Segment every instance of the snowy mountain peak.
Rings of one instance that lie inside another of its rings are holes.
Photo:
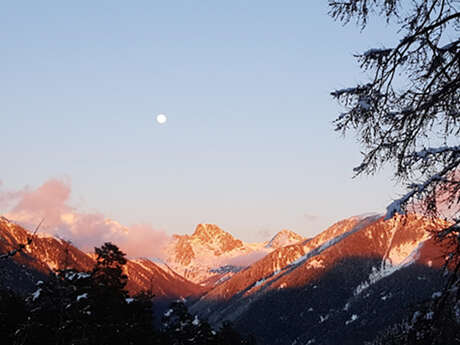
[[[203,245],[208,247],[213,250],[215,255],[218,256],[224,253],[243,246],[243,242],[239,239],[235,239],[232,235],[226,232],[221,229],[216,225],[212,224],[199,224],[190,238],[192,242],[197,242]]]
[[[222,273],[221,267],[229,266],[235,266],[239,269],[267,253],[273,250],[273,248],[264,248],[266,243],[246,243],[234,237],[229,233],[223,230],[215,224],[198,224],[195,229],[192,235],[173,235],[172,240],[165,246],[166,261],[174,270],[193,282],[203,284],[210,278],[216,276],[218,279]],[[231,273],[233,274],[235,270],[224,273],[226,274]],[[241,257],[241,261],[236,259]]]
[[[269,243],[265,246],[268,248],[272,248],[276,249],[282,247],[296,243],[305,239],[305,238],[298,234],[290,230],[284,229],[280,231],[269,241]]]
[[[221,235],[225,234],[226,232],[224,231],[216,225],[214,224],[198,224],[195,229],[194,233],[192,235],[193,238],[196,238],[200,239],[204,242],[208,242],[212,240],[212,238]]]

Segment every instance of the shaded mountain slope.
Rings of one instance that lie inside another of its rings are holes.
[[[428,230],[436,225],[431,221],[415,215],[404,217],[396,217],[386,222],[377,217],[353,218],[337,223],[311,240],[279,249],[273,252],[210,291],[192,306],[191,310],[207,318],[216,325],[227,319],[232,320],[241,330],[253,333],[263,340],[262,344],[288,344],[292,343],[303,344],[313,341],[317,344],[336,344],[332,329],[341,329],[344,338],[368,340],[386,325],[400,320],[408,307],[429,297],[440,285],[441,277],[438,271],[423,264],[432,258],[422,257],[424,244],[430,243]],[[408,291],[408,277],[412,286]],[[392,309],[392,317],[386,314]]]

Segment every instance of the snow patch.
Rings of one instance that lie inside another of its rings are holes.
[[[354,314],[353,314],[350,319],[345,322],[345,325],[347,325],[357,320],[358,319],[358,315]]]
[[[442,296],[442,293],[438,291],[439,292],[434,292],[432,295],[432,299],[434,299],[438,298]]]
[[[262,285],[265,281],[265,279],[260,279],[262,280],[257,281],[254,286],[255,287]]]
[[[329,314],[327,314],[323,317],[324,316],[320,315],[320,323],[322,323],[326,321],[328,318],[329,320]]]
[[[419,256],[419,252],[425,241],[419,242],[418,245],[412,242],[396,247],[392,249],[391,246],[396,230],[392,235],[390,242],[389,249],[385,255],[380,268],[373,267],[369,276],[368,279],[357,286],[354,291],[354,296],[358,295],[363,291],[380,280],[387,277],[400,269],[408,266],[414,263]]]
[[[307,268],[316,268],[314,269],[324,268],[323,260],[314,258],[316,259],[314,259],[310,260],[307,264]]]
[[[32,300],[34,301],[39,297],[42,290],[41,288],[37,289],[32,295]]]
[[[199,319],[198,319],[197,315],[195,315],[194,320],[193,319],[192,323],[194,326],[198,326],[200,323]]]
[[[76,300],[77,302],[81,300],[82,299],[87,299],[88,295],[87,293],[84,293],[82,294],[78,296],[77,296]]]
[[[392,295],[391,293],[388,294],[381,297],[381,300],[385,301],[393,296]]]

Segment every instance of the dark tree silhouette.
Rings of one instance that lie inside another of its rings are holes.
[[[24,299],[13,291],[5,289],[0,289],[0,338],[2,343],[9,344],[13,344],[17,334],[15,334],[16,330],[25,322],[27,315],[26,305]]]
[[[92,271],[80,272],[70,269],[60,270],[50,276],[46,282],[38,282],[36,291],[26,299],[26,313],[22,323],[10,329],[10,335],[14,340],[14,344],[34,345],[39,344],[63,344],[126,345],[130,344],[149,345],[157,344],[157,337],[153,328],[152,295],[146,294],[130,297],[125,289],[126,277],[123,273],[123,266],[126,262],[124,255],[116,246],[110,243],[105,243],[102,247],[94,249],[97,255],[97,261]],[[8,301],[15,302],[10,296]]]
[[[163,319],[163,330],[154,329],[153,310],[153,293],[146,291],[130,297],[126,289],[127,278],[122,269],[127,261],[123,252],[113,243],[106,243],[99,248],[95,248],[96,262],[93,270],[81,272],[68,268],[55,271],[44,281],[38,281],[34,292],[26,297],[22,296],[11,290],[0,289],[0,339],[2,344],[27,345],[49,344],[64,345],[72,344],[97,345],[219,345],[255,345],[254,339],[241,336],[229,326],[217,332],[212,329],[208,322],[190,314],[182,301],[172,303],[171,310]]]
[[[162,332],[161,344],[168,345],[247,345],[255,345],[257,341],[251,336],[244,336],[235,330],[230,322],[224,321],[222,326],[218,331],[214,331],[206,320],[201,320],[196,316],[191,315],[183,301],[178,300],[170,305],[170,309],[166,312],[162,319],[163,333]]]
[[[437,238],[446,244],[447,264],[452,273],[441,296],[430,303],[423,322],[416,323],[423,326],[423,339],[417,339],[418,343],[428,343],[437,338],[457,343],[456,336],[449,333],[447,325],[453,324],[447,318],[457,315],[455,322],[460,327],[460,318],[455,311],[460,300],[460,133],[460,2],[455,0],[349,0],[337,1],[329,0],[330,15],[345,24],[355,20],[364,30],[371,15],[383,15],[386,20],[399,26],[400,37],[393,46],[371,49],[356,56],[362,69],[371,74],[370,81],[330,93],[347,109],[335,120],[336,130],[344,134],[354,130],[363,148],[363,161],[354,170],[356,174],[373,174],[384,165],[392,166],[395,178],[401,182],[407,184],[407,193],[387,206],[387,220],[397,214],[415,210],[431,217],[447,218],[451,224],[446,227],[434,230]]]
[[[126,254],[121,251],[117,246],[109,242],[105,242],[100,248],[95,247],[95,253],[97,256],[95,266],[92,273],[94,279],[98,285],[108,288],[110,288],[127,296],[127,292],[124,290],[127,283],[127,277],[123,272],[123,267],[127,261],[125,257]]]
[[[177,345],[190,345],[194,344],[213,345],[217,345],[215,334],[207,322],[200,320],[195,316],[193,316],[189,313],[185,304],[181,301],[176,301],[171,304],[169,309],[162,318],[163,332],[164,330],[162,342],[166,344]]]
[[[332,95],[346,107],[346,111],[335,120],[336,130],[344,133],[354,129],[364,149],[362,163],[354,169],[357,175],[364,173],[374,174],[383,164],[393,164],[395,177],[408,184],[408,193],[388,207],[388,218],[405,209],[411,201],[424,201],[418,204],[426,213],[439,216],[450,207],[450,214],[459,211],[460,191],[460,173],[458,169],[460,162],[460,38],[460,17],[458,1],[438,0],[412,1],[413,8],[402,8],[403,2],[399,0],[346,0],[348,1],[329,1],[331,15],[345,23],[355,18],[364,28],[371,13],[383,14],[389,22],[395,20],[400,26],[402,37],[393,47],[371,49],[356,56],[362,68],[373,75],[372,79],[365,83],[350,88],[333,91]],[[459,227],[450,228],[450,233],[458,232]]]

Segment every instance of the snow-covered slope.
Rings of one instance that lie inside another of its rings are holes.
[[[263,244],[255,244],[249,245],[244,243],[240,240],[235,238],[230,234],[224,231],[217,226],[212,224],[199,224],[192,235],[174,235],[172,240],[165,249],[167,258],[166,261],[171,268],[188,279],[197,283],[202,283],[210,278],[225,272],[219,272],[218,268],[229,265],[233,259],[259,251],[264,253],[268,253],[270,249],[265,249]]]
[[[199,224],[192,235],[174,235],[172,240],[167,246],[165,250],[167,259],[165,260],[171,268],[193,282],[208,286],[212,286],[225,280],[237,272],[263,257],[277,248],[297,242],[304,239],[300,235],[288,230],[283,230],[274,236],[270,242],[251,243],[247,243],[235,238],[230,234],[221,229],[217,225],[211,224]]]

